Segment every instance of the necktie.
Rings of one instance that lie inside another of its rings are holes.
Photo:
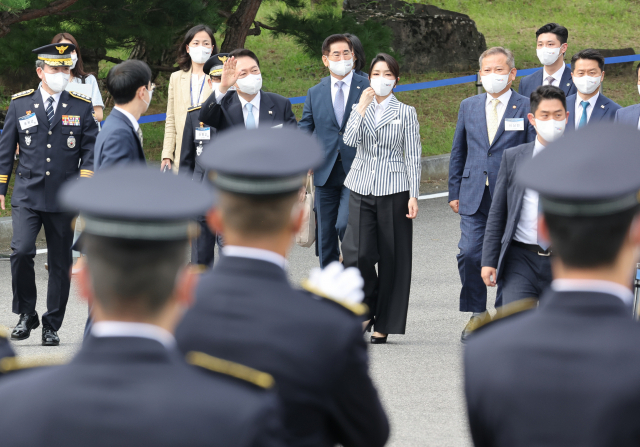
[[[136,132],[140,140],[140,143],[142,147],[143,145],[143,133],[141,128],[139,126]]]
[[[344,82],[339,80],[336,84],[338,90],[336,94],[333,106],[334,106],[334,111],[338,125],[342,127],[342,121],[343,121],[345,105],[344,102],[344,94],[342,88]]]
[[[586,126],[587,122],[588,122],[587,115],[587,109],[590,105],[591,104],[587,101],[581,101],[581,105],[583,109],[581,117],[578,125],[578,129],[582,128],[582,127]]]
[[[245,123],[246,129],[253,129],[257,128],[254,115],[253,114],[253,106],[251,103],[247,103],[244,108],[246,108],[248,113],[247,114],[246,122]]]
[[[46,112],[50,127],[54,117],[54,113],[55,113],[52,105],[54,101],[54,98],[50,96],[47,101]]]
[[[487,120],[487,127],[490,146],[494,139],[498,129],[499,123],[498,116],[497,107],[500,101],[497,99],[492,99],[491,102],[492,107],[488,115]],[[486,186],[489,186],[488,175],[487,173]]]
[[[555,80],[553,76],[549,76],[545,79],[547,83],[546,85],[553,85],[553,81]]]

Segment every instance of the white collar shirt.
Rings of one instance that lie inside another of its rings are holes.
[[[374,102],[376,102],[375,109],[375,126],[377,126],[384,114],[384,113],[388,106],[390,102],[393,95],[394,94],[390,94],[382,103],[377,103],[377,102],[374,98]]]
[[[54,114],[57,110],[57,107],[59,103],[60,97],[62,92],[55,93],[51,95],[42,87],[40,87],[40,91],[42,96],[43,104],[45,108],[45,113],[46,115],[47,102],[49,98],[50,97],[54,98],[53,99],[52,107],[54,111]]]
[[[575,126],[577,130],[583,112],[583,108],[581,104],[583,100],[578,92],[576,95],[575,110]],[[590,105],[587,109],[587,123],[589,122],[593,111],[596,105],[597,99],[599,98],[600,92],[598,91],[593,97],[588,100]]]
[[[489,114],[492,113],[493,106],[492,103],[493,99],[498,99],[499,102],[496,108],[498,117],[498,123],[502,120],[505,110],[512,95],[512,91],[510,87],[504,94],[497,98],[493,98],[490,94],[486,93],[486,111],[487,123],[488,125]]]
[[[191,101],[191,107],[196,106],[201,103],[202,93],[204,89],[204,86],[206,82],[206,77],[203,73],[203,75],[192,74],[190,83]]]
[[[603,280],[575,279],[556,279],[551,282],[551,287],[554,291],[561,292],[591,292],[604,293],[616,296],[631,308],[634,298],[633,294],[629,288],[627,288],[620,284],[614,282]]]
[[[334,104],[336,96],[338,89],[337,83],[341,81],[343,82],[342,89],[344,97],[344,106],[346,109],[346,103],[349,95],[350,89],[351,84],[353,79],[353,70],[347,74],[344,79],[340,80],[331,75],[330,79],[331,83],[331,88],[332,104]]]
[[[281,255],[272,251],[268,250],[251,247],[227,245],[222,248],[222,252],[224,256],[246,258],[259,260],[269,262],[278,266],[284,270],[286,270],[288,266],[287,260]]]
[[[146,323],[115,321],[100,321],[93,324],[91,330],[92,335],[99,338],[106,337],[132,337],[152,339],[160,343],[168,349],[174,349],[176,345],[175,337],[166,330],[158,326]]]
[[[527,244],[538,245],[537,227],[538,219],[538,208],[539,196],[537,192],[527,188],[524,193],[520,217],[514,236],[514,240]],[[546,147],[536,138],[534,145],[533,158]]]
[[[256,127],[259,127],[259,110],[260,106],[261,92],[258,92],[254,98],[249,102],[244,99],[238,94],[238,98],[241,104],[245,125],[247,121],[248,112],[249,114],[246,104],[250,103],[253,107],[252,109],[252,113],[254,117]]]
[[[543,68],[543,84],[541,85],[552,85],[556,87],[560,87],[560,83],[565,69],[566,67],[564,63],[563,63],[560,69],[555,72],[556,73],[550,74],[546,71],[546,67]],[[547,78],[550,76],[553,77],[553,81],[551,83],[547,82]]]
[[[114,106],[114,108],[126,116],[129,120],[134,128],[135,131],[137,132],[139,128],[140,127],[138,122],[132,114],[125,110],[117,106]]]

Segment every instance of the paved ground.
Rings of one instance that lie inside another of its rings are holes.
[[[459,235],[459,218],[449,210],[446,197],[420,201],[420,213],[414,224],[414,253],[412,290],[406,336],[390,336],[387,345],[374,345],[370,347],[372,373],[392,422],[392,438],[388,445],[394,447],[433,446],[471,446],[466,423],[462,385],[460,333],[469,316],[458,312],[459,279],[455,257]],[[77,295],[77,290],[73,287],[63,328],[59,332],[62,342],[59,348],[45,348],[40,345],[40,329],[35,330],[30,339],[14,344],[18,354],[26,356],[69,357],[79,348],[87,313],[86,306]],[[18,317],[11,313],[11,282],[9,261],[0,260],[0,326],[13,327]],[[290,258],[290,275],[296,284],[318,263],[313,250],[295,247]],[[37,285],[42,297],[37,305],[39,314],[44,313],[47,275],[44,266],[46,255],[37,255],[36,260]]]

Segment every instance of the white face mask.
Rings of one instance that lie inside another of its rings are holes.
[[[237,80],[237,85],[240,91],[246,94],[251,95],[257,94],[260,90],[262,86],[262,79],[261,74],[250,74],[245,77]]]
[[[560,48],[548,48],[544,47],[546,48],[541,48],[537,49],[537,56],[541,63],[546,66],[551,65],[557,61],[560,54]]]
[[[211,54],[212,49],[201,46],[193,47],[189,46],[189,54],[193,62],[200,64],[205,63],[209,58]]]
[[[370,84],[374,91],[377,96],[384,97],[390,94],[395,84],[395,80],[392,80],[381,77],[376,77],[371,79]]]
[[[599,86],[601,82],[601,77],[581,76],[583,77],[574,77],[573,81],[578,91],[583,94],[590,94],[594,92]]]
[[[331,72],[338,76],[344,76],[352,70],[353,66],[353,58],[348,60],[344,60],[334,61],[329,60],[329,68]]]
[[[74,69],[75,68],[77,64],[78,58],[77,54],[73,54],[72,52],[71,56],[72,62],[72,67],[71,65],[70,69]]]
[[[640,85],[639,83],[638,87],[639,95],[640,93]]]
[[[150,106],[150,103],[152,99],[153,94],[153,90],[148,90],[149,96],[149,102],[142,100],[146,105],[147,107],[147,111]]]
[[[67,86],[70,78],[70,74],[66,74],[62,72],[60,72],[53,74],[49,73],[45,73],[45,82],[50,89],[56,93],[63,91]]]
[[[485,76],[481,76],[481,81],[484,89],[489,93],[497,93],[505,89],[505,88],[509,83],[509,74],[501,75],[493,73]]]
[[[535,119],[536,127],[537,134],[543,139],[547,142],[550,143],[556,140],[562,136],[564,132],[566,124],[566,120],[557,121],[552,119],[544,121]]]

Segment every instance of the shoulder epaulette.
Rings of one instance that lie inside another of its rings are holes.
[[[202,104],[188,108],[188,112],[189,112],[201,109],[202,105]]]
[[[30,90],[23,91],[15,94],[11,96],[12,100],[15,99],[22,97],[28,96],[34,93],[35,91],[34,89],[30,89]]]
[[[368,308],[365,304],[359,303],[352,303],[329,296],[323,293],[316,288],[306,279],[302,284],[302,288],[312,294],[337,304],[347,309],[356,315],[364,315],[368,312]]]
[[[191,351],[186,356],[186,361],[191,364],[217,373],[232,377],[247,382],[264,389],[269,389],[273,387],[275,383],[274,378],[269,373],[262,372],[244,365],[215,357],[209,355],[201,352]]]
[[[73,97],[80,99],[89,103],[92,103],[92,100],[89,96],[72,91],[67,92]]]
[[[28,369],[41,367],[56,366],[66,363],[62,358],[55,360],[51,360],[50,358],[36,357],[28,357],[28,358],[13,356],[15,357],[7,357],[0,359],[0,374],[3,374]]]
[[[474,332],[490,326],[494,323],[507,319],[512,316],[514,316],[523,312],[534,309],[538,306],[538,300],[533,298],[525,298],[505,305],[498,308],[496,314],[492,318],[488,311],[484,312],[475,325],[476,326],[470,330]]]
[[[9,332],[5,327],[1,326],[0,327],[0,338],[5,338],[5,339],[9,337]]]

